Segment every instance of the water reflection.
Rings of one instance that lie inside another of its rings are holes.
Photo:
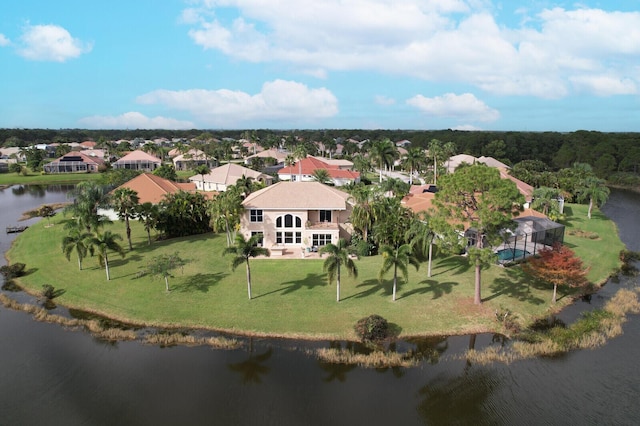
[[[265,351],[261,353],[255,353],[253,346],[253,339],[249,337],[249,354],[248,358],[240,362],[228,364],[229,370],[239,374],[243,384],[261,384],[264,376],[268,375],[271,369],[268,365],[262,365],[267,362],[271,357],[273,353],[273,349],[271,346],[267,347]]]

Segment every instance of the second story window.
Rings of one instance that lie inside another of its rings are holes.
[[[263,211],[261,210],[254,209],[250,210],[250,222],[263,222]]]
[[[320,222],[331,222],[332,220],[332,211],[330,210],[320,210],[319,213]]]

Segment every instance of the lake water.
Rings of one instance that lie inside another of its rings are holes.
[[[435,355],[414,368],[379,370],[323,363],[306,354],[305,349],[330,345],[326,342],[312,343],[254,338],[243,349],[231,351],[214,350],[207,347],[154,347],[137,342],[103,343],[85,332],[64,330],[60,326],[33,321],[29,315],[0,307],[0,425],[36,425],[48,423],[66,425],[272,425],[427,425],[450,424],[496,425],[533,424],[640,424],[640,383],[637,364],[640,359],[640,319],[634,315],[624,326],[624,334],[596,350],[574,352],[558,358],[529,360],[507,365],[476,366],[455,357],[471,344],[478,348],[494,343],[491,335],[449,337],[420,342],[420,347],[432,347]],[[15,224],[20,213],[46,203],[65,201],[64,191],[12,188],[0,190],[0,229]],[[640,196],[626,191],[613,191],[604,211],[619,225],[623,241],[633,250],[640,250],[640,228],[638,224]],[[561,314],[567,317],[600,303],[622,285],[637,286],[637,279],[608,285],[588,304],[580,302]],[[5,251],[13,236],[0,233],[0,250]],[[400,345],[419,345],[412,342]]]

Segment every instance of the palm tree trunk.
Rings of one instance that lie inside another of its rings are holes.
[[[396,300],[396,296],[397,278],[397,266],[394,265],[394,272],[393,285],[392,296],[392,300],[394,301]]]
[[[588,213],[588,218],[591,219],[591,215],[593,204],[593,198],[590,198],[589,202]]]
[[[480,260],[476,260],[475,271],[475,289],[474,304],[479,305],[482,303],[481,294],[481,264]]]
[[[150,232],[150,228],[147,228],[148,240],[148,245],[152,244],[151,243]]]
[[[168,278],[169,277],[165,275],[164,279],[165,281],[166,292],[169,292]]]
[[[433,242],[433,237],[432,240],[429,245],[428,258],[428,274],[427,274],[429,278],[432,276],[432,262]]]
[[[125,216],[126,229],[127,237],[129,245],[129,249],[132,250],[131,234],[131,230],[129,222],[129,217],[127,216]]]
[[[78,256],[78,263],[79,269],[81,272],[82,268],[82,260],[80,256]]]
[[[557,284],[554,284],[554,288],[552,298],[552,303],[556,304],[557,290]]]
[[[246,271],[248,290],[248,297],[250,301],[252,297],[251,292],[251,274],[250,267],[248,259],[247,258],[246,265]]]
[[[338,264],[337,275],[337,302],[341,301],[340,300],[340,267]]]
[[[106,253],[105,252],[104,258],[105,266],[107,281],[111,280],[110,279],[110,274],[108,262],[108,257]]]

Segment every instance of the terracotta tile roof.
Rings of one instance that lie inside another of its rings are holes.
[[[510,175],[506,169],[502,168],[498,168],[500,175],[502,179],[509,179],[515,183],[519,191],[525,198],[527,202],[532,202],[534,188],[530,185]]]
[[[137,192],[141,204],[145,202],[149,202],[156,204],[163,200],[165,194],[174,193],[181,191],[195,192],[195,184],[191,183],[176,183],[150,173],[143,173],[134,178],[117,188],[129,188]]]
[[[294,165],[282,168],[278,172],[279,175],[296,175],[300,174],[307,175],[312,175],[315,170],[320,169],[325,169],[331,178],[341,178],[356,179],[360,177],[360,173],[355,171],[340,169],[338,164],[330,164],[315,157],[308,157],[298,161]]]
[[[79,144],[79,145],[85,148],[86,148],[90,149],[95,147],[97,143],[93,141],[85,141]]]
[[[326,185],[316,182],[296,182],[282,181],[262,189],[251,194],[241,203],[248,209],[304,210],[316,210],[321,209],[342,210],[346,210],[349,197],[347,193]]]

